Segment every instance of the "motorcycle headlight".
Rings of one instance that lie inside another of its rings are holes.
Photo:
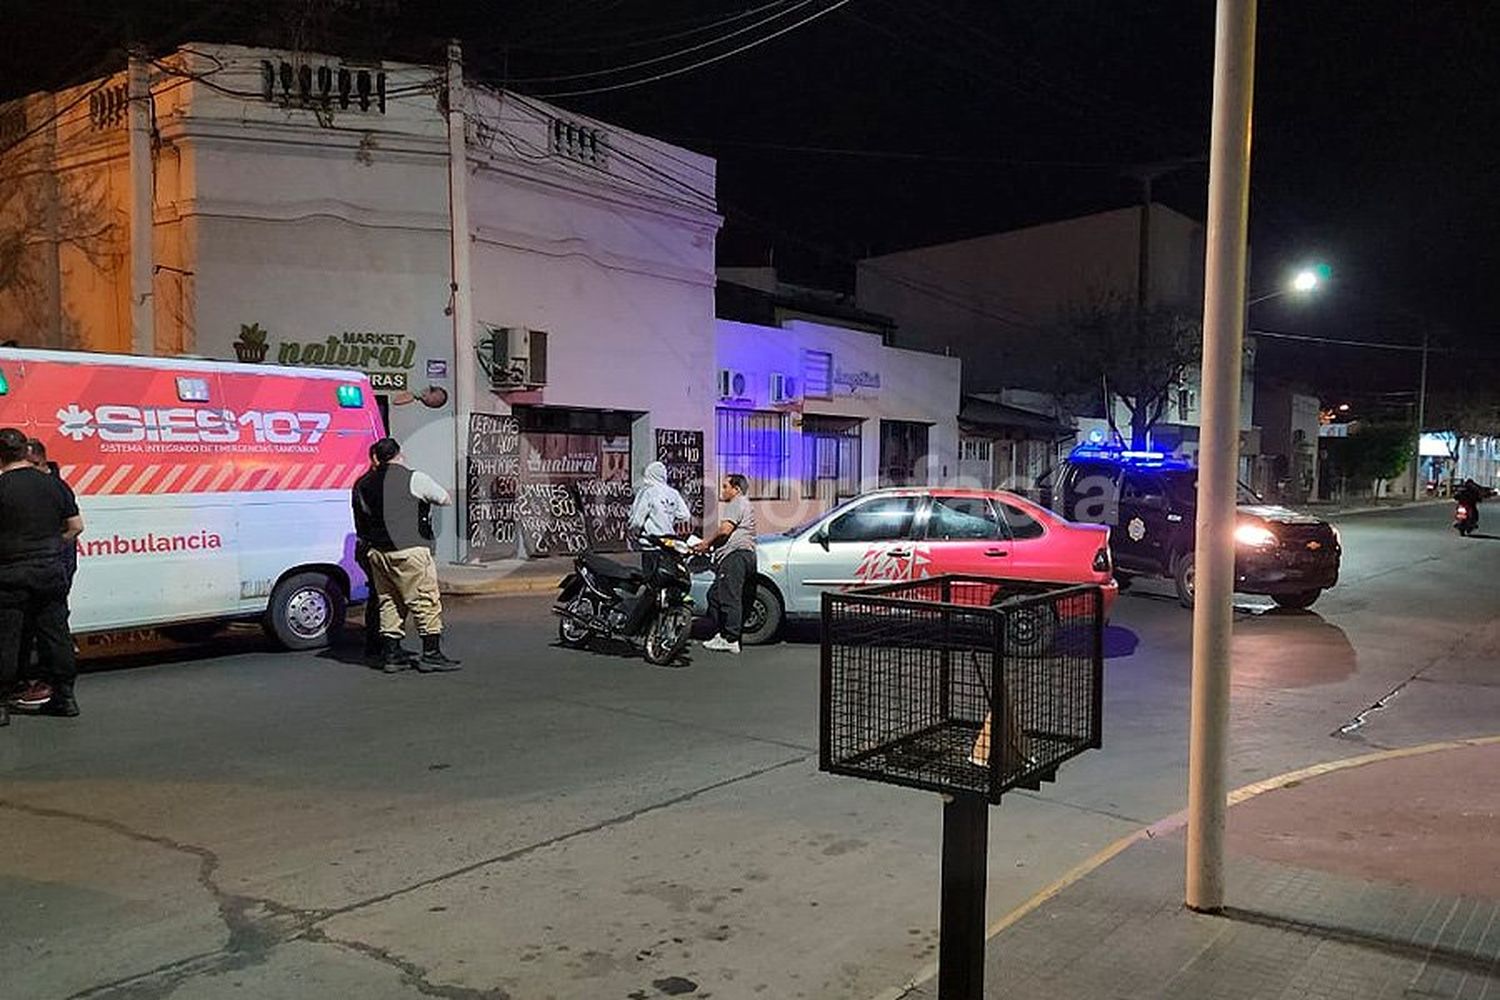
[[[1276,535],[1268,529],[1260,525],[1251,523],[1243,523],[1236,527],[1234,537],[1237,544],[1255,548],[1263,548],[1275,545],[1278,540]]]

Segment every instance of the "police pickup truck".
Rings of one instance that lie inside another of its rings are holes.
[[[1197,471],[1191,464],[1159,453],[1085,445],[1074,449],[1066,460],[1037,480],[1040,501],[1069,520],[1109,524],[1111,528],[1111,549],[1117,577],[1125,584],[1134,575],[1173,578],[1181,604],[1191,608],[1194,596],[1194,560]],[[1312,605],[1324,590],[1337,584],[1341,557],[1341,542],[1336,528],[1318,518],[1266,503],[1243,484],[1238,491],[1235,576],[1237,592],[1270,596],[1280,607],[1303,609]]]

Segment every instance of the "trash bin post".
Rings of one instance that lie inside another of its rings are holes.
[[[983,1000],[986,920],[988,803],[981,795],[957,794],[945,797],[943,816],[939,973],[939,1000]]]

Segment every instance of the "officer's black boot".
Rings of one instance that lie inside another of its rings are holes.
[[[413,665],[416,658],[413,653],[402,646],[399,638],[386,636],[382,638],[383,645],[381,666],[385,673],[395,673],[406,669]]]
[[[441,634],[422,635],[423,652],[415,667],[421,672],[442,672],[460,670],[460,661],[449,657],[441,650]]]

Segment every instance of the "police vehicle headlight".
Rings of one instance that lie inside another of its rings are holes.
[[[1275,545],[1278,541],[1277,536],[1268,529],[1260,525],[1248,523],[1242,523],[1235,530],[1235,540],[1237,544],[1257,548],[1263,548]]]

